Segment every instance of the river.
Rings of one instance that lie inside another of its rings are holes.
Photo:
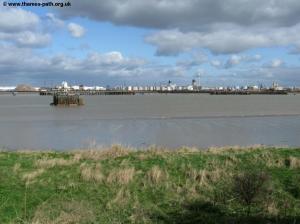
[[[114,144],[121,144],[141,148],[151,145],[165,146],[173,148],[183,146],[195,146],[203,148],[213,146],[223,146],[236,145],[247,146],[256,144],[294,146],[300,146],[300,95],[234,95],[227,96],[199,94],[163,94],[124,96],[84,96],[85,105],[80,107],[56,107],[50,106],[53,97],[34,95],[18,95],[14,96],[10,95],[0,95],[0,147],[4,149],[35,149],[46,150],[51,149],[60,150],[97,147]]]

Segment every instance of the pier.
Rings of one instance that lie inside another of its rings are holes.
[[[89,90],[85,91],[83,90],[77,91],[73,91],[71,90],[67,92],[67,94],[72,95],[135,95],[136,93],[137,92],[125,91],[109,91],[111,90],[105,91]],[[40,91],[39,94],[42,95],[52,95],[52,96],[61,94],[65,94],[65,92],[58,91],[54,91],[48,90],[50,91]]]
[[[99,91],[95,90],[91,91],[91,90],[84,91],[84,90],[77,91],[73,90],[67,91],[69,92],[54,91],[48,90],[50,91],[40,91],[39,94],[44,96],[49,95],[53,96],[56,95],[80,95],[78,96],[85,95],[135,95],[142,94],[140,95],[147,94],[199,94],[222,95],[286,95],[291,92],[284,90],[191,90],[193,91],[185,90],[180,90],[164,91],[160,90],[154,91],[149,91],[145,90],[139,91],[129,91],[107,90],[103,90]]]
[[[288,91],[282,90],[264,90],[240,91],[221,90],[215,90],[217,91],[210,91],[210,94],[213,95],[287,95],[288,93]]]

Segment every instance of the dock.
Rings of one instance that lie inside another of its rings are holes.
[[[213,95],[288,95],[288,91],[282,90],[261,90],[257,91],[252,90],[248,91],[237,91],[221,90],[217,90],[215,91],[211,91],[210,94]]]
[[[82,90],[78,91],[68,91],[67,94],[72,95],[80,95],[78,96],[85,95],[135,95],[136,93],[137,92],[125,91],[96,91],[98,90],[89,91],[91,90],[87,91]],[[59,94],[64,94],[64,92],[56,91],[40,91],[39,94],[43,96],[51,95],[52,96]]]
[[[289,94],[289,91],[283,90],[228,90],[195,90],[191,91],[187,90],[180,90],[164,91],[160,90],[154,91],[145,91],[147,90],[139,91],[129,91],[121,90],[123,91],[115,90],[103,90],[99,91],[95,90],[89,90],[85,91],[83,90],[77,91],[71,90],[67,92],[67,94],[72,95],[80,95],[78,96],[85,95],[89,96],[96,95],[137,95],[142,94],[140,95],[147,94],[199,94],[222,95],[285,95]],[[53,96],[59,94],[66,94],[65,92],[55,91],[40,91],[39,94],[44,96],[49,95]]]

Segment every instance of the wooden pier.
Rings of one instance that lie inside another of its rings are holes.
[[[50,95],[52,96],[60,94],[78,95],[135,95],[136,93],[137,92],[127,91],[98,91],[96,90],[92,91],[88,90],[90,91],[69,91],[65,93],[64,92],[54,91],[40,91],[39,95]]]
[[[217,90],[209,92],[211,93],[209,94],[213,95],[287,95],[288,93],[288,91],[282,90],[255,90],[243,91],[239,91],[221,90]]]
[[[200,94],[223,95],[286,95],[290,93],[291,93],[291,91],[283,90],[182,90],[164,91],[160,90],[152,91],[142,90],[144,91],[132,91],[110,90],[86,90],[88,91],[80,90],[72,90],[67,92],[55,91],[40,91],[40,95],[52,95],[50,96],[59,95],[86,95],[125,95],[148,94]]]

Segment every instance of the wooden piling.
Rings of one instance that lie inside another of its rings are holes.
[[[57,106],[79,106],[84,105],[84,103],[83,98],[76,94],[77,95],[61,94],[54,94],[53,97],[53,103],[50,105]]]

